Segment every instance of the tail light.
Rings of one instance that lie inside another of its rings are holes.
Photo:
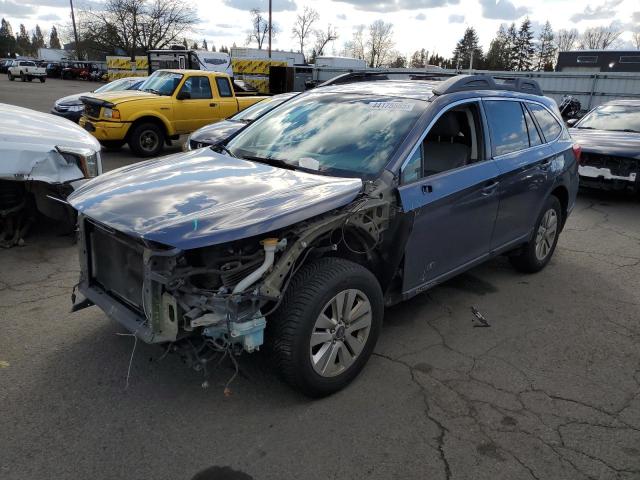
[[[581,163],[581,156],[582,150],[580,145],[578,144],[574,144],[572,148],[577,164],[580,165]]]

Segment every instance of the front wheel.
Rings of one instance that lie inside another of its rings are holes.
[[[20,79],[22,82],[26,82],[26,77],[21,71],[20,75]]]
[[[510,257],[511,263],[519,270],[528,273],[534,273],[543,269],[549,262],[555,250],[562,224],[562,209],[558,198],[552,195],[548,198],[542,211],[536,223],[534,236],[522,249],[518,254]]]
[[[10,81],[14,81],[15,78],[9,71],[8,76],[8,80]]]
[[[129,136],[128,142],[131,149],[137,156],[144,157],[150,157],[158,155],[162,151],[165,138],[163,130],[156,124],[152,123],[143,123],[134,127]]]
[[[373,351],[381,328],[384,308],[382,291],[374,275],[361,265],[343,259],[330,257],[317,260],[306,265],[295,275],[278,310],[267,322],[267,335],[268,345],[278,372],[286,382],[308,396],[319,397],[329,395],[344,388],[359,374]]]
[[[40,81],[41,83],[45,83],[46,79],[45,77],[40,77]]]

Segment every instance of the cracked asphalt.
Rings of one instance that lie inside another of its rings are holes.
[[[70,292],[79,275],[75,245],[59,226],[43,223],[28,237],[26,247],[0,251],[0,473],[1,479],[192,479],[199,471],[198,480],[231,479],[540,479],[640,479],[640,201],[627,195],[582,191],[549,267],[535,275],[522,275],[513,270],[506,259],[500,257],[386,312],[382,336],[364,372],[349,388],[329,398],[311,401],[283,386],[260,353],[240,358],[242,373],[232,384],[232,396],[223,396],[223,386],[234,372],[226,363],[211,371],[205,389],[202,375],[186,369],[179,359],[140,342],[135,346],[128,389],[125,384],[134,341],[95,307],[70,315]],[[482,313],[491,327],[478,329],[471,307]]]

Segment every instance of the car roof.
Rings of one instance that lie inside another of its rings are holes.
[[[218,76],[223,76],[228,77],[228,75],[222,72],[212,71],[207,70],[185,69],[159,69],[159,71],[182,74],[187,74],[191,75],[198,74],[204,74]]]
[[[457,100],[474,97],[501,97],[535,101],[547,104],[553,104],[552,100],[548,97],[508,90],[488,90],[480,89],[449,93],[442,95],[434,95],[434,89],[443,81],[435,80],[378,80],[376,81],[362,81],[324,86],[308,91],[311,92],[318,91],[336,93],[348,93],[366,95],[374,95],[412,99],[426,101],[431,101],[436,97],[450,96],[452,100]]]

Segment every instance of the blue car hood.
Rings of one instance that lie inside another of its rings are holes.
[[[120,232],[184,250],[217,244],[262,234],[290,225],[345,205],[354,200],[363,187],[360,179],[332,177],[285,169],[219,154],[206,149],[165,157],[122,168],[100,176],[89,182],[69,196],[68,201],[78,212]]]

